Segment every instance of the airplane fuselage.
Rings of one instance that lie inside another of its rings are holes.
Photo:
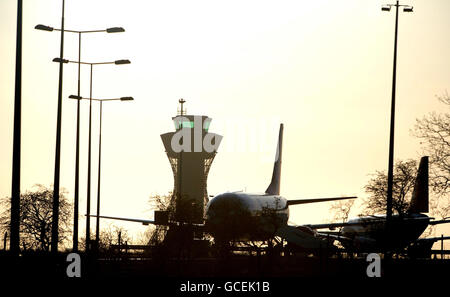
[[[411,214],[402,216],[394,215],[388,232],[386,230],[386,216],[372,216],[356,218],[348,221],[348,222],[356,225],[344,226],[341,232],[342,236],[353,240],[350,242],[342,241],[343,245],[348,249],[365,250],[373,251],[377,249],[381,250],[385,248],[394,249],[402,249],[412,242],[419,238],[427,227],[429,222],[429,217],[423,214]]]
[[[216,196],[207,203],[206,210],[206,225],[208,230],[216,238],[220,238],[224,240],[264,240],[273,236],[276,230],[281,227],[287,225],[289,214],[289,210],[286,198],[278,195],[258,194],[254,194],[239,192],[228,192]]]

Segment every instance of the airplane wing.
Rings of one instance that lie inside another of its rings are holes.
[[[349,226],[357,226],[366,225],[370,222],[346,222],[342,223],[333,223],[315,224],[311,224],[305,225],[313,229],[328,229],[332,230],[337,228]],[[369,223],[376,223],[379,221],[372,221]]]
[[[374,219],[362,220],[353,222],[333,223],[316,224],[312,224],[304,225],[314,229],[326,229],[326,228],[331,230],[342,227],[351,226],[366,226],[372,224],[376,224],[385,222],[385,218],[381,218],[377,219],[376,216]],[[402,220],[406,221],[410,220],[412,221],[425,220],[429,220],[433,218],[425,217],[419,217],[417,218],[405,218]],[[450,220],[443,220],[441,221],[430,221],[429,223],[430,225],[446,223],[450,223]]]
[[[116,220],[120,220],[134,222],[142,223],[144,225],[155,224],[155,221],[151,220],[141,219],[125,218],[121,217],[101,216],[99,216],[99,218],[110,219]],[[95,215],[88,215],[91,217],[98,217]]]
[[[435,221],[431,221],[430,220],[429,225],[435,225],[439,224],[450,223],[450,219],[444,219],[442,220]]]
[[[343,197],[325,198],[321,198],[305,199],[291,200],[287,200],[287,205],[293,205],[304,204],[321,202],[332,201],[348,199],[353,199],[357,198],[356,196],[353,196],[349,197]]]
[[[142,223],[144,225],[148,225],[153,224],[157,225],[157,224],[154,220],[142,219],[126,218],[122,217],[102,216],[98,216],[99,218],[116,220],[120,220],[125,221]],[[192,223],[188,223],[184,222],[184,223],[177,222],[173,222],[169,221],[168,224],[171,225],[179,225],[177,226],[183,225],[187,225],[199,228],[204,228],[205,226],[204,224]],[[95,215],[88,215],[91,217],[98,217]]]
[[[353,239],[342,235],[341,234],[340,232],[318,232],[317,235],[323,238],[329,239],[331,238],[335,240],[337,240],[341,242],[353,242]]]
[[[450,236],[442,236],[440,237],[423,238],[420,238],[415,241],[416,242],[436,242],[442,240],[449,240],[450,238]]]

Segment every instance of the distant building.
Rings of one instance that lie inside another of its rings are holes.
[[[204,211],[205,206],[208,201],[207,184],[208,173],[222,139],[221,135],[208,132],[210,123],[212,119],[206,116],[187,115],[183,108],[184,100],[179,99],[180,107],[177,116],[172,118],[175,125],[175,132],[171,132],[160,135],[172,168],[174,177],[174,188],[173,192],[175,201],[175,219],[182,222],[203,223]]]

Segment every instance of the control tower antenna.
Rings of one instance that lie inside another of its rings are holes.
[[[180,107],[180,109],[178,111],[178,115],[181,116],[185,115],[186,113],[186,109],[183,108],[183,104],[186,102],[183,98],[179,99]]]

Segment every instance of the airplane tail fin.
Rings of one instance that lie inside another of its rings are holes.
[[[280,181],[281,171],[282,153],[283,131],[283,124],[280,124],[279,136],[274,165],[272,179],[270,184],[266,190],[265,193],[271,195],[279,195],[280,193]]]
[[[428,155],[421,158],[418,170],[414,188],[411,200],[409,210],[408,208],[408,213],[425,213],[429,212],[429,195],[428,182],[429,178],[428,173]]]

